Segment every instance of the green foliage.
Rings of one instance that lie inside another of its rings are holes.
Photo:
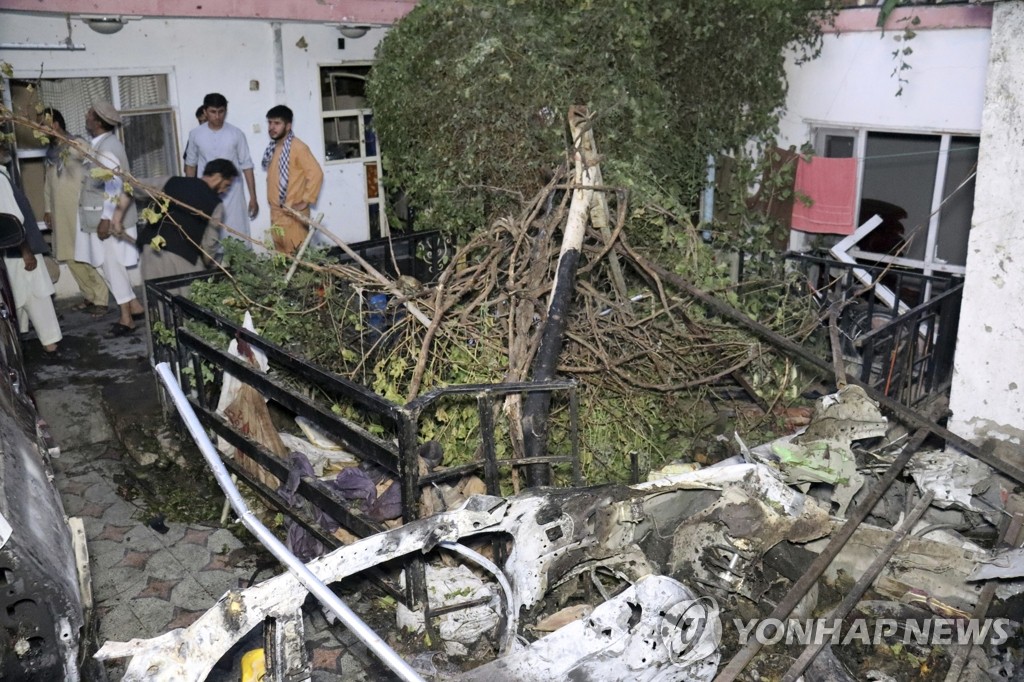
[[[571,105],[586,105],[594,112],[598,149],[610,163],[604,167],[606,184],[632,186],[642,202],[665,197],[680,206],[690,206],[703,183],[707,155],[740,148],[751,138],[771,134],[785,95],[784,54],[788,48],[808,57],[816,54],[826,0],[430,0],[420,3],[383,41],[368,86],[390,186],[403,188],[421,210],[419,225],[463,235],[520,206],[522,199],[531,197],[565,156],[565,114]]]

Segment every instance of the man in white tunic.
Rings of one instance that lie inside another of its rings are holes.
[[[189,134],[185,156],[185,176],[190,177],[199,177],[203,175],[206,164],[213,159],[226,159],[232,162],[242,174],[245,179],[249,197],[247,202],[241,183],[233,183],[223,199],[225,225],[247,238],[250,234],[250,219],[256,217],[259,209],[255,191],[253,164],[245,135],[240,129],[226,122],[227,99],[219,93],[211,93],[205,96],[203,103],[207,118],[206,122],[192,130]]]
[[[75,257],[77,261],[90,263],[100,271],[120,309],[120,319],[112,326],[111,335],[120,336],[132,333],[135,327],[134,320],[144,317],[144,311],[133,290],[127,269],[137,265],[139,256],[135,243],[137,214],[133,204],[126,217],[124,233],[112,236],[111,221],[124,187],[124,180],[113,171],[130,173],[127,157],[123,145],[113,131],[122,121],[119,113],[109,102],[100,102],[93,105],[86,114],[85,127],[92,138],[90,157],[86,161],[86,172],[80,200],[79,233],[76,240]]]
[[[19,246],[6,250],[3,254],[20,333],[28,332],[30,323],[35,330],[47,357],[58,358],[58,344],[62,339],[62,334],[52,300],[54,287],[45,267],[41,265],[42,259],[35,256],[45,251],[45,246],[29,202],[24,195],[16,196],[18,191],[3,165],[10,163],[11,157],[8,147],[0,146],[0,184],[0,212],[12,215],[23,223],[26,237]]]

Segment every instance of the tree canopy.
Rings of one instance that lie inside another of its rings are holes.
[[[606,182],[632,188],[638,197],[690,207],[704,181],[707,155],[737,148],[774,130],[786,90],[784,60],[788,49],[805,58],[816,54],[829,0],[426,0],[393,28],[379,46],[378,61],[370,76],[369,95],[384,155],[385,180],[391,188],[402,188],[421,211],[420,225],[465,235],[532,197],[563,158],[566,146],[564,117],[570,105],[584,104],[593,112]]]

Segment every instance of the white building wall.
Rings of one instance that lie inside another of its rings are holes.
[[[832,34],[824,36],[821,57],[799,66],[789,58],[786,69],[789,85],[786,109],[780,128],[780,146],[799,145],[810,141],[811,128],[826,125],[833,127],[860,127],[897,132],[940,132],[976,134],[980,131],[989,46],[989,30],[981,28],[922,30],[908,44],[914,52],[905,59],[913,68],[903,72],[906,82],[901,96],[895,96],[900,86],[892,73],[897,64],[892,54],[898,45],[892,38],[898,31]]]
[[[260,214],[253,226],[254,237],[261,239],[269,226],[265,174],[259,166],[267,142],[265,112],[275,104],[286,104],[295,111],[294,132],[308,144],[325,169],[325,184],[313,214],[324,213],[324,226],[346,242],[364,240],[370,235],[365,206],[365,180],[362,161],[337,161],[324,164],[318,67],[353,62],[371,62],[376,45],[387,29],[375,28],[359,39],[345,39],[344,49],[339,49],[337,28],[323,24],[281,23],[283,65],[276,67],[273,23],[261,20],[145,19],[129,22],[120,32],[112,35],[98,35],[79,20],[71,20],[73,43],[86,46],[84,51],[35,50],[0,50],[0,61],[11,63],[16,78],[116,75],[162,72],[170,74],[171,102],[177,112],[179,148],[183,152],[189,130],[195,126],[194,112],[208,92],[221,92],[229,101],[227,121],[245,131],[254,162]],[[14,43],[57,44],[69,38],[65,17],[0,12],[0,44]],[[69,130],[84,132],[83,122],[68,121]]]
[[[977,443],[988,438],[1024,443],[1024,272],[1024,138],[1024,28],[1024,1],[1012,0],[994,5],[990,67],[985,95],[976,193],[951,398],[952,418],[949,425],[953,431]]]
[[[1020,198],[1024,180],[1024,46],[1024,0],[995,2],[992,28],[921,30],[908,44],[912,48],[902,96],[894,96],[899,86],[892,74],[896,64],[892,52],[898,47],[891,37],[899,32],[848,32],[825,37],[821,58],[803,65],[787,64],[790,89],[780,131],[780,146],[809,143],[812,127],[854,127],[903,132],[980,134],[980,151],[974,209],[952,390],[950,429],[976,443],[991,437],[1020,444],[1024,439],[1024,314],[1020,303],[1024,298],[1024,238],[1024,206]]]

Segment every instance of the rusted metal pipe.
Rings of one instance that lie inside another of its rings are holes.
[[[799,602],[824,572],[851,538],[856,530],[902,471],[911,457],[927,438],[929,431],[922,428],[917,431],[911,440],[857,507],[843,525],[834,535],[826,547],[810,565],[800,579],[793,584],[790,590],[767,618],[784,622]],[[732,682],[761,649],[761,644],[751,638],[747,643],[729,662],[713,682]]]
[[[869,588],[915,525],[928,508],[934,496],[934,492],[929,491],[904,520],[899,529],[887,545],[873,561],[837,607],[826,616],[825,620],[834,622],[843,620],[856,605],[867,590]],[[813,661],[825,645],[825,641],[810,643],[783,676],[783,682],[795,682]]]

